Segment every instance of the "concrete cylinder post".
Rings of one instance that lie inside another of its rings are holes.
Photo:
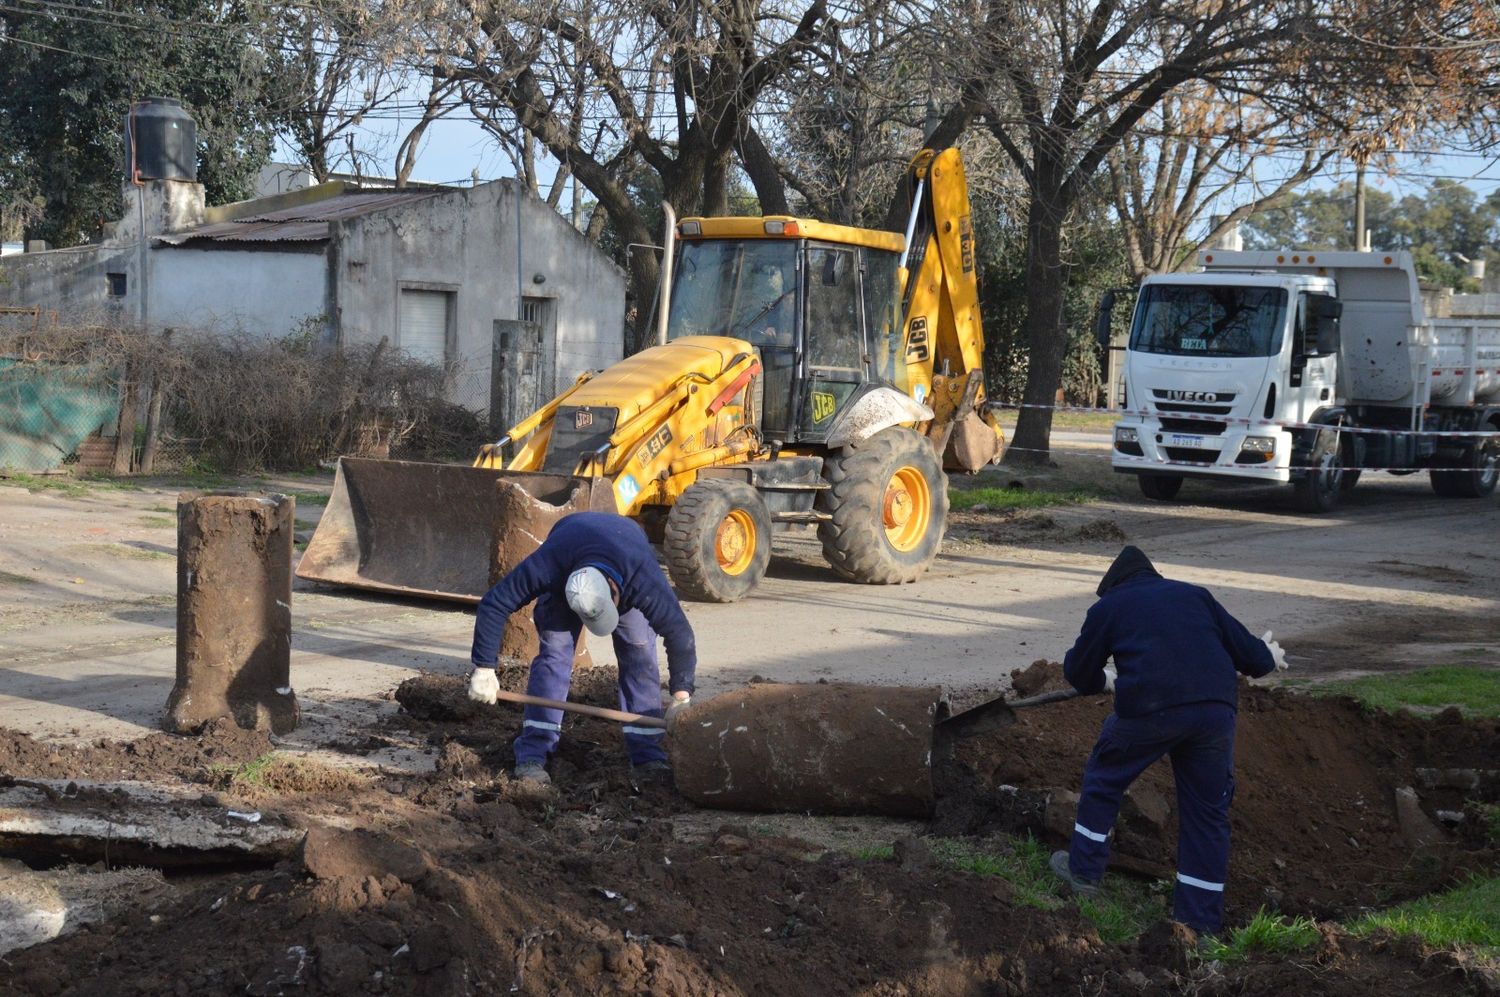
[[[174,733],[193,733],[214,718],[231,717],[242,728],[266,729],[281,735],[297,727],[301,713],[290,682],[291,570],[295,499],[282,494],[184,493],[178,499],[177,641],[176,682],[168,700],[165,727]]]

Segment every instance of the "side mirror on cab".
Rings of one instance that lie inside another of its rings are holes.
[[[1107,350],[1110,346],[1112,337],[1112,312],[1116,299],[1116,291],[1108,290],[1103,293],[1100,299],[1096,321],[1095,337],[1100,347]]]

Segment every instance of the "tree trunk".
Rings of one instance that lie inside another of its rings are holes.
[[[625,331],[626,341],[624,345],[625,356],[631,355],[654,344],[655,338],[654,317],[652,307],[661,273],[657,253],[647,247],[655,241],[643,223],[620,226],[620,233],[628,244],[637,244],[628,253],[631,295],[633,300],[633,317]]]
[[[1030,357],[1028,373],[1015,434],[1004,460],[1009,464],[1048,464],[1050,456],[1050,430],[1057,391],[1060,385],[1066,342],[1063,317],[1067,272],[1062,259],[1062,226],[1067,213],[1052,189],[1033,187],[1028,213],[1026,282],[1030,292],[1025,328]]]
[[[784,184],[778,170],[774,159],[753,127],[746,127],[737,148],[741,163],[755,188],[762,215],[787,215],[791,213]]]

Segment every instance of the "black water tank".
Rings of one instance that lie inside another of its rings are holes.
[[[124,171],[127,178],[196,181],[197,175],[196,124],[177,99],[165,97],[147,97],[134,103],[124,122]]]

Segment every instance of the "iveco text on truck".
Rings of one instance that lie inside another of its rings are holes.
[[[1439,496],[1478,497],[1493,493],[1500,470],[1500,319],[1427,318],[1410,256],[1404,252],[1235,252],[1208,250],[1199,253],[1202,273],[1151,275],[1141,286],[1124,361],[1122,415],[1115,427],[1111,462],[1117,472],[1136,474],[1143,494],[1157,500],[1173,499],[1185,478],[1291,483],[1300,509],[1319,512],[1331,509],[1366,469],[1402,474],[1426,469]],[[1109,297],[1101,308],[1101,328],[1108,322]]]

